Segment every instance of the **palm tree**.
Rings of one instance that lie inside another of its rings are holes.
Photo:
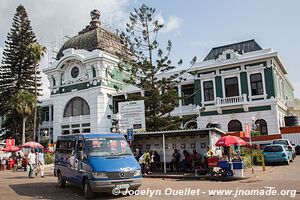
[[[28,48],[28,50],[30,57],[34,63],[35,67],[34,65],[35,83],[35,95],[36,99],[38,98],[37,91],[37,71],[38,63],[39,63],[41,59],[44,55],[46,51],[46,47],[43,46],[36,42],[35,43],[31,43]],[[37,108],[35,105],[34,109],[34,113],[33,130],[33,141],[35,141],[36,134],[36,130],[37,114]]]
[[[22,144],[26,143],[25,142],[25,132],[26,122],[28,118],[32,113],[37,104],[37,100],[36,96],[29,92],[29,91],[21,89],[14,95],[12,100],[12,104],[19,115],[21,116],[22,120],[23,129],[22,130]]]

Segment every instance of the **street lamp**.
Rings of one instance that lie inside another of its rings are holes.
[[[254,173],[253,162],[253,158],[252,143],[252,133],[254,133],[254,131],[255,131],[257,127],[255,123],[255,116],[252,117],[251,126],[251,132],[249,137],[250,151],[251,161],[252,173]]]
[[[116,133],[120,133],[120,127],[119,123],[121,122],[119,122],[121,119],[121,114],[119,113],[118,112],[115,116],[115,122],[111,129],[111,132]]]

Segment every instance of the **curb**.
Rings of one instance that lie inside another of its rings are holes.
[[[164,175],[146,175],[148,176],[143,176],[143,178],[155,178],[172,179],[185,179],[192,180],[209,181],[224,181],[222,182],[231,181],[236,181],[249,179],[249,177],[242,177],[244,178],[236,177],[225,177],[207,176],[188,176],[176,175],[172,176]]]

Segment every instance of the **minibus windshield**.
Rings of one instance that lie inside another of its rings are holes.
[[[131,155],[132,153],[130,149],[126,140],[122,138],[88,138],[90,139],[86,139],[87,153],[90,156],[112,156],[127,155]]]

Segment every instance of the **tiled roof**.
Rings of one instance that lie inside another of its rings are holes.
[[[257,42],[253,39],[251,40],[245,41],[237,43],[235,43],[218,47],[216,47],[212,48],[208,55],[207,55],[203,61],[211,60],[215,60],[222,52],[228,49],[231,49],[235,51],[240,53],[240,54],[244,53],[251,52],[259,50],[263,50],[262,49]]]

